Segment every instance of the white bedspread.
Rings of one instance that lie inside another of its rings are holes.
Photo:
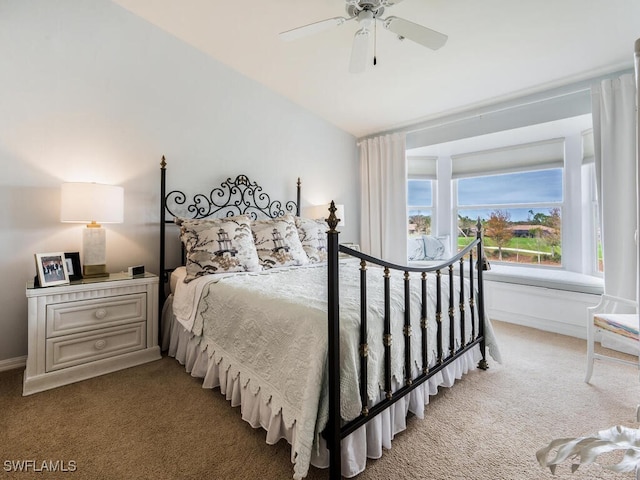
[[[279,413],[286,428],[295,430],[291,441],[295,478],[303,478],[307,473],[313,449],[328,419],[325,370],[327,343],[327,274],[325,265],[273,270],[259,273],[220,275],[202,277],[187,284],[177,282],[173,305],[174,315],[185,328],[201,339],[201,346],[221,371],[267,403],[272,413]],[[357,263],[347,263],[340,268],[341,363],[341,415],[346,421],[354,418],[362,411],[358,388],[359,357],[358,353],[360,313],[359,269]],[[382,345],[383,327],[381,319],[384,311],[382,270],[370,268],[367,279],[369,326],[368,394],[371,400],[379,398],[384,376],[384,361]],[[402,326],[404,299],[401,275],[392,276],[391,302],[394,315],[392,370],[395,382],[402,384],[404,362]],[[420,369],[420,352],[419,313],[420,291],[419,278],[415,277],[412,288],[412,305],[414,377]],[[430,321],[428,337],[430,363],[435,362],[436,341],[435,322]],[[435,311],[435,275],[430,275],[428,284],[430,317]],[[442,285],[443,312],[448,310],[448,278],[444,275]],[[448,346],[448,316],[445,312],[443,316],[443,337],[446,358]],[[466,307],[467,340],[471,334],[470,313]],[[494,344],[488,321],[486,332],[489,348]],[[455,317],[459,316],[456,278]],[[460,332],[456,331],[458,348]]]

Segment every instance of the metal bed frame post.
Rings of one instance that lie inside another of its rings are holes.
[[[163,308],[166,298],[166,294],[165,290],[166,286],[165,260],[166,242],[166,228],[165,224],[166,216],[166,160],[164,154],[160,163],[161,167],[161,180],[160,203],[160,253],[159,274],[160,278],[159,295],[159,315],[158,338],[159,344],[162,348],[162,338],[163,334],[161,326],[161,320]]]
[[[479,241],[477,245],[477,267],[478,273],[477,277],[478,283],[478,293],[477,306],[479,322],[478,329],[478,333],[481,338],[480,346],[482,357],[478,364],[478,369],[487,370],[489,367],[486,358],[486,344],[484,322],[485,317],[484,306],[483,275],[483,271],[488,268],[488,263],[483,253],[482,238],[482,224],[480,218],[478,218],[477,225],[477,238]]]
[[[449,293],[449,306],[448,310],[449,322],[449,353],[448,357],[453,357],[455,353],[455,320],[454,297],[454,285],[453,264],[448,265]]]
[[[328,358],[329,400],[329,418],[327,426],[326,439],[330,456],[329,479],[334,480],[341,480],[341,428],[340,405],[340,345],[339,296],[339,267],[338,263],[339,247],[339,232],[335,230],[339,221],[335,214],[336,210],[334,201],[331,202],[329,209],[330,214],[327,220],[329,227],[327,234],[328,270]]]
[[[460,350],[464,349],[466,345],[465,311],[465,307],[464,302],[465,302],[464,289],[464,260],[462,257],[459,261],[460,289],[459,294],[460,323]],[[472,284],[469,285],[473,288]]]
[[[361,370],[360,377],[360,395],[362,406],[361,414],[366,417],[369,412],[367,387],[368,369],[368,351],[369,347],[368,343],[367,304],[367,293],[366,289],[367,281],[367,262],[361,259],[360,264],[360,351],[360,366]]]
[[[412,365],[411,336],[412,338],[411,317],[411,296],[410,273],[407,271],[404,272],[404,294],[405,306],[403,335],[404,333],[405,369],[405,385],[410,386],[413,382],[411,369]]]

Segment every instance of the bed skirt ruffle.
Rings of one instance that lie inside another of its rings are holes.
[[[256,394],[241,384],[238,377],[232,377],[210,358],[201,339],[185,329],[178,321],[172,321],[170,310],[171,297],[164,308],[162,317],[163,329],[163,350],[168,351],[168,355],[175,358],[194,377],[203,379],[202,388],[218,388],[234,408],[240,406],[242,419],[249,423],[253,428],[263,428],[266,432],[266,443],[274,444],[284,438],[290,445],[294,443],[295,429],[287,427],[279,412],[272,412],[267,402],[262,400],[260,389]],[[437,394],[439,387],[450,387],[466,373],[476,368],[478,361],[482,358],[479,347],[475,347],[400,400],[350,435],[341,441],[342,475],[348,478],[355,476],[365,470],[367,458],[376,459],[382,456],[383,449],[390,449],[394,436],[406,429],[406,419],[409,411],[422,420],[430,396]],[[318,447],[312,453],[311,464],[319,468],[329,468],[329,454],[324,439],[320,438]],[[292,449],[291,462],[296,463]]]

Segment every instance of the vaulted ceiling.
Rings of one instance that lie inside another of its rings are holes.
[[[377,66],[369,65],[363,73],[353,74],[348,71],[352,41],[358,26],[353,20],[333,29],[290,42],[284,42],[277,36],[280,32],[328,18],[346,15],[344,0],[252,0],[234,1],[188,0],[112,0],[123,7],[241,73],[255,80],[357,137],[403,126],[603,74],[633,67],[633,43],[640,35],[640,1],[631,0],[404,0],[387,9],[384,16],[392,15],[407,19],[448,35],[448,42],[438,50],[430,50],[407,39],[402,40],[379,25],[375,34]]]

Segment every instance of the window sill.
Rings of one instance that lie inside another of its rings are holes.
[[[491,270],[484,272],[484,279],[490,281],[524,285],[538,287],[598,295],[603,294],[603,279],[598,277],[562,270],[558,270],[521,267],[491,264]]]

